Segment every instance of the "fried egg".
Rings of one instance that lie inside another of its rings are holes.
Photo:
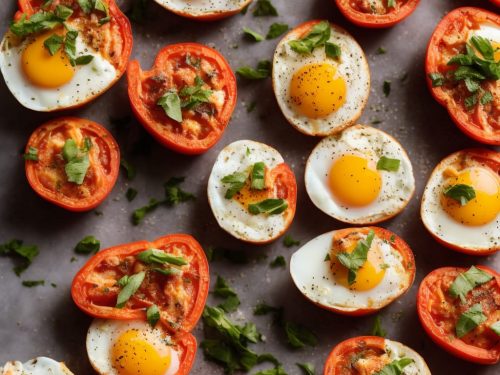
[[[153,0],[157,3],[167,9],[182,16],[198,18],[204,18],[204,17],[216,19],[231,15],[240,11],[252,1],[250,0]]]
[[[413,362],[404,367],[403,375],[432,375],[424,359],[414,350],[410,348],[399,342],[394,341],[386,339],[384,341],[386,354],[389,358],[389,363],[404,358],[409,358],[413,360]]]
[[[331,135],[353,124],[360,116],[369,96],[370,84],[370,76],[368,64],[362,49],[352,36],[338,26],[331,24],[331,33],[329,41],[340,47],[341,55],[337,58],[327,57],[324,47],[315,49],[309,54],[301,54],[292,49],[290,42],[302,38],[310,32],[312,27],[321,21],[311,21],[300,26],[288,33],[279,43],[274,54],[272,79],[274,91],[278,104],[288,122],[298,130],[306,134],[320,136]]]
[[[146,321],[124,321],[95,319],[88,330],[86,343],[89,360],[96,371],[103,375],[134,375],[138,374],[159,375],[175,375],[179,369],[181,356],[173,344],[169,335],[157,326],[153,329]]]
[[[241,140],[230,144],[221,151],[216,160],[209,178],[207,192],[210,205],[218,224],[225,230],[236,238],[250,242],[262,243],[271,241],[283,234],[291,223],[295,210],[295,204],[296,184],[293,176],[292,196],[283,198],[289,206],[284,212],[277,214],[250,214],[248,206],[266,200],[264,199],[280,198],[278,190],[272,176],[276,168],[283,168],[293,175],[277,150],[265,144],[248,140]],[[250,188],[249,180],[247,180],[244,187],[230,199],[225,198],[229,185],[221,180],[226,176],[236,173],[249,174],[253,166],[260,162],[264,163],[266,187],[262,190],[254,190]]]
[[[498,165],[500,165],[500,153],[488,150],[470,149],[457,152],[447,157],[438,164],[432,173],[428,181],[423,194],[421,206],[421,217],[424,224],[430,233],[445,244],[453,248],[481,252],[490,252],[497,251],[500,247],[500,178],[498,172]],[[446,190],[458,185],[464,185],[473,189],[475,197],[463,202],[459,202],[460,194],[454,197]],[[492,162],[488,164],[487,160],[492,158]]]
[[[12,361],[8,362],[2,367],[0,367],[0,375],[74,375],[65,365],[65,364],[46,357],[38,357],[25,363],[24,364],[18,361]]]
[[[357,224],[375,223],[386,220],[400,212],[408,203],[414,192],[415,184],[411,162],[403,148],[394,138],[379,130],[371,127],[360,125],[355,125],[334,136],[326,137],[315,147],[307,161],[305,175],[305,183],[308,194],[314,204],[322,211],[338,220],[348,223]],[[382,158],[396,159],[400,162],[397,171],[387,171],[377,167]]]
[[[494,57],[495,61],[500,61],[500,28],[496,25],[492,23],[486,23],[484,24],[480,24],[478,29],[470,31],[467,40],[469,40],[473,36],[477,36],[482,37],[489,40],[494,50]]]
[[[85,55],[92,56],[92,61],[85,65],[72,66],[68,57],[61,48],[52,56],[43,44],[52,34],[64,34],[63,28],[59,28],[48,32],[36,34],[20,39],[10,32],[6,34],[0,45],[0,67],[7,86],[11,92],[23,106],[36,111],[49,111],[76,106],[84,103],[104,91],[121,75],[110,62],[97,51],[87,45],[80,31],[75,41],[77,58]],[[78,30],[78,25],[66,22],[70,29]]]
[[[352,228],[325,233],[309,241],[292,255],[290,263],[290,272],[295,285],[304,296],[314,303],[324,308],[341,313],[352,313],[369,310],[374,311],[387,305],[408,290],[413,281],[414,273],[410,270],[414,267],[413,260],[413,256],[405,243],[409,253],[410,261],[406,260],[396,247],[395,243],[381,237],[379,233],[384,233],[383,229],[373,228]],[[338,254],[343,253],[352,253],[360,241],[366,241],[371,229],[374,229],[374,236],[368,251],[366,260],[356,273],[354,283],[350,284],[348,277],[348,269],[339,261]]]

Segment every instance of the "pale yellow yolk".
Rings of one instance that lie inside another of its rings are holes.
[[[65,84],[71,80],[74,74],[74,70],[66,54],[64,53],[62,48],[52,56],[44,45],[44,41],[51,36],[54,32],[50,32],[39,35],[31,44],[30,43],[22,53],[21,62],[23,71],[29,80],[35,85],[47,88],[56,88]]]
[[[300,113],[309,118],[321,118],[327,116],[335,111],[342,106],[345,101],[346,95],[346,84],[343,78],[335,76],[337,71],[335,67],[329,64],[319,63],[321,64],[311,64],[304,66],[294,73],[290,86],[290,94],[291,100],[295,105]]]
[[[458,175],[447,180],[446,186],[464,184],[473,187],[476,197],[468,202],[463,206],[456,200],[441,194],[441,205],[446,212],[457,221],[466,225],[474,226],[487,224],[495,219],[500,211],[500,178],[487,168],[475,167],[461,171]]]
[[[369,204],[375,200],[380,193],[382,181],[374,163],[362,157],[353,155],[344,155],[335,161],[330,169],[329,178],[330,189],[335,197],[344,204],[350,206],[364,206]]]
[[[148,375],[163,375],[169,367],[171,362],[170,348],[166,356],[161,356],[155,347],[151,343],[147,342],[145,337],[141,335],[140,331],[136,330],[128,330],[120,336],[111,349],[111,356],[113,366],[119,375],[135,375],[139,374]]]
[[[339,262],[336,256],[338,252],[343,251],[350,253],[356,248],[357,242],[354,241],[349,244],[345,250],[337,249],[333,249],[333,256],[331,256],[331,269],[337,282],[346,287],[359,291],[363,291],[372,289],[378,285],[383,279],[385,274],[385,270],[382,253],[379,247],[374,242],[367,253],[367,261],[357,270],[355,282],[349,286],[348,279],[348,269]]]

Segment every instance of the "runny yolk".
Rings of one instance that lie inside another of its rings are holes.
[[[141,335],[140,331],[136,329],[132,329],[122,333],[111,349],[111,354],[112,364],[119,375],[135,375],[139,374],[150,375],[164,375],[171,363],[170,348],[166,355],[162,356],[152,344],[146,341],[146,337]]]
[[[380,193],[382,181],[374,163],[362,157],[354,155],[345,155],[335,160],[330,170],[329,177],[329,182],[330,188],[334,196],[342,203],[349,206],[364,206],[369,204],[375,200]]]
[[[65,84],[71,80],[74,74],[74,70],[66,54],[60,48],[52,57],[44,44],[45,40],[51,36],[54,32],[49,32],[37,36],[35,40],[28,45],[23,52],[21,58],[22,69],[28,79],[35,85],[46,88],[56,88]]]
[[[270,197],[270,189],[256,190],[250,188],[250,184],[247,184],[236,194],[232,197],[247,209],[249,204],[254,204],[262,201]]]
[[[459,202],[452,198],[441,194],[441,206],[452,218],[461,223],[472,226],[484,225],[494,220],[500,212],[500,178],[488,169],[479,167],[475,167],[462,170],[458,175],[447,180],[446,186],[460,184],[464,184],[473,187],[476,197],[462,206]]]
[[[341,264],[338,260],[336,254],[343,251],[350,253],[356,249],[357,241],[353,241],[341,249],[340,248],[332,250],[331,263],[330,267],[336,281],[343,286],[359,291],[364,291],[372,289],[378,285],[383,279],[385,274],[385,270],[382,252],[378,245],[374,241],[367,254],[367,259],[363,266],[358,269],[356,273],[356,278],[353,284],[349,285],[348,280],[348,269]]]
[[[496,62],[500,61],[500,42],[493,42],[491,43],[494,51],[494,59]]]
[[[337,76],[337,70],[333,65],[322,63],[317,63],[304,66],[294,73],[290,86],[290,96],[292,101],[300,113],[309,118],[315,119],[325,117],[332,113],[342,106],[345,101],[346,95],[346,85],[345,80],[341,77]]]

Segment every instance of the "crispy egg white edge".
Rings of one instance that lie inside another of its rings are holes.
[[[461,159],[465,151],[460,151],[443,159],[433,171],[427,183],[422,197],[421,208],[421,217],[424,224],[430,231],[440,239],[449,244],[462,248],[477,250],[486,250],[494,247],[499,248],[500,244],[500,214],[497,215],[496,219],[489,223],[481,226],[470,226],[459,223],[445,212],[441,206],[440,199],[445,183],[447,179],[443,176],[443,172],[448,166]]]
[[[310,135],[327,135],[332,134],[355,122],[360,115],[368,99],[370,88],[370,73],[368,63],[362,49],[353,37],[339,26],[331,24],[331,36],[329,41],[340,46],[342,52],[341,63],[337,64],[335,60],[327,57],[323,48],[316,48],[311,55],[305,56],[294,52],[290,47],[288,42],[298,38],[296,30],[292,30],[279,43],[274,53],[272,79],[274,92],[278,103],[284,115],[289,122],[300,131]],[[346,99],[343,106],[325,118],[315,119],[310,119],[298,113],[289,99],[289,87],[294,73],[304,65],[327,61],[338,68],[338,74],[346,79]],[[355,60],[355,64],[348,64],[351,58]],[[289,68],[289,60],[294,64]],[[348,60],[345,56],[350,56]]]
[[[432,375],[424,359],[414,350],[410,348],[399,342],[394,341],[385,339],[385,347],[391,360],[397,360],[406,357],[414,360],[414,362],[405,367],[403,373],[406,375]]]
[[[401,254],[389,244],[376,237],[373,242],[378,241],[384,257],[383,261],[389,265],[381,282],[372,289],[365,291],[352,291],[336,282],[330,268],[330,261],[325,261],[326,254],[330,254],[333,238],[336,231],[332,231],[316,237],[305,244],[292,255],[290,263],[290,273],[295,285],[308,299],[326,308],[332,308],[346,312],[369,308],[379,308],[385,306],[409,288],[410,280],[402,264]],[[375,295],[386,290],[390,290],[382,297]],[[401,281],[399,275],[405,274],[405,279]]]
[[[76,67],[73,78],[66,84],[57,88],[45,88],[36,86],[29,81],[21,67],[21,54],[29,41],[28,37],[18,46],[9,47],[9,38],[13,36],[8,32],[4,37],[0,45],[0,69],[7,86],[16,99],[26,108],[37,111],[50,111],[74,106],[83,103],[105,91],[117,78],[119,74],[113,65],[94,50],[84,44],[80,32],[76,42],[77,56],[90,55],[95,57],[89,64]]]
[[[94,369],[101,374],[110,375],[116,375],[116,372],[109,360],[110,352],[113,343],[113,338],[117,338],[116,332],[121,334],[130,329],[138,329],[145,328],[151,330],[149,324],[144,321],[126,321],[116,320],[94,319],[91,324],[88,330],[86,340],[86,347],[89,360]],[[165,375],[173,375],[177,372],[180,365],[179,353],[171,347],[172,361],[169,369]],[[102,353],[106,353],[104,356]]]
[[[272,169],[285,161],[277,150],[265,144],[248,140],[240,140],[230,144],[221,151],[216,160],[208,181],[207,192],[210,205],[219,226],[236,238],[248,241],[262,242],[271,240],[279,236],[286,226],[286,221],[283,214],[273,215],[268,216],[264,214],[252,215],[238,202],[233,199],[226,199],[224,196],[229,185],[220,182],[223,177],[232,173],[244,171],[256,162],[265,162],[267,169]],[[248,147],[250,154],[246,155]]]
[[[390,218],[400,211],[407,205],[413,194],[415,187],[415,182],[411,161],[402,146],[392,137],[380,130],[371,127],[360,125],[355,125],[345,130],[338,135],[327,137],[320,141],[308,158],[305,171],[305,184],[308,195],[314,204],[321,210],[330,216],[344,222],[358,224],[365,224],[377,222]],[[328,175],[335,158],[347,154],[355,154],[363,157],[365,148],[372,152],[371,158],[376,164],[381,155],[402,160],[398,172],[392,172],[380,170],[382,181],[381,191],[375,201],[364,207],[346,207],[336,200],[329,186]],[[339,148],[341,146],[336,155],[332,154],[331,149]],[[377,150],[373,150],[375,144]],[[386,198],[390,193],[390,199]]]
[[[175,12],[184,13],[196,16],[208,15],[214,13],[221,13],[239,10],[247,4],[249,0],[153,0],[157,3]]]
[[[38,357],[24,363],[24,364],[19,361],[12,361],[8,362],[2,367],[0,367],[0,374],[7,375],[5,374],[14,375],[45,375],[49,374],[54,375],[74,375],[62,362],[58,362],[48,357]]]

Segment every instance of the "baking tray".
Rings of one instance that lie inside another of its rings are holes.
[[[344,226],[315,208],[306,194],[303,179],[305,161],[319,139],[302,135],[286,123],[274,99],[270,79],[259,82],[238,82],[238,104],[232,120],[219,143],[204,155],[193,157],[178,155],[162,147],[147,136],[135,120],[126,121],[130,114],[124,78],[95,102],[81,109],[59,114],[34,113],[20,106],[0,80],[0,124],[0,241],[17,238],[39,246],[41,254],[19,280],[13,272],[11,260],[0,258],[0,363],[12,359],[25,360],[42,355],[65,361],[76,374],[94,374],[86,358],[85,335],[91,320],[74,306],[70,296],[70,283],[75,273],[87,260],[87,256],[76,256],[73,251],[75,244],[86,235],[93,234],[100,240],[103,248],[142,239],[151,240],[168,233],[185,232],[193,235],[203,244],[234,249],[243,252],[252,259],[248,264],[237,265],[223,261],[211,263],[212,281],[217,273],[228,279],[241,297],[242,305],[232,317],[238,321],[253,320],[266,337],[266,341],[254,347],[257,352],[272,352],[282,361],[289,374],[300,374],[295,362],[313,362],[319,372],[332,347],[346,338],[370,333],[374,317],[351,318],[339,316],[314,306],[305,300],[293,284],[287,269],[271,269],[267,264],[278,254],[289,260],[293,249],[284,248],[281,240],[262,247],[250,246],[235,240],[219,228],[210,210],[206,195],[206,184],[214,159],[224,146],[238,139],[250,139],[265,142],[277,148],[292,167],[298,179],[298,197],[296,217],[289,232],[303,243],[320,234]],[[426,360],[433,374],[489,375],[498,374],[499,366],[479,366],[454,358],[432,343],[420,326],[416,313],[415,296],[420,280],[433,269],[443,266],[467,266],[477,263],[490,265],[498,270],[500,263],[499,257],[474,258],[451,251],[437,244],[425,230],[419,217],[419,203],[425,183],[434,165],[449,153],[478,144],[467,138],[454,126],[446,111],[433,100],[425,85],[423,65],[426,44],[437,22],[448,11],[461,5],[476,5],[495,11],[488,1],[422,0],[416,12],[403,22],[388,30],[370,30],[356,27],[345,21],[331,0],[272,0],[280,13],[279,17],[253,18],[250,12],[212,23],[198,23],[175,16],[149,0],[145,24],[133,24],[134,46],[132,58],[139,59],[144,68],[149,68],[161,46],[175,42],[192,41],[206,44],[220,50],[234,68],[271,58],[278,39],[256,43],[242,39],[242,27],[247,26],[265,33],[272,22],[287,22],[291,27],[310,19],[326,18],[346,28],[361,44],[369,61],[372,78],[370,99],[360,122],[381,121],[377,127],[395,136],[407,150],[412,161],[416,180],[416,194],[406,209],[395,218],[383,224],[406,240],[415,253],[417,268],[416,280],[410,291],[380,313],[389,338],[402,342],[418,351]],[[42,200],[28,186],[20,153],[33,129],[45,121],[63,114],[70,114],[95,120],[110,129],[119,142],[124,157],[138,168],[138,176],[131,183],[121,176],[109,197],[96,211],[81,214],[67,212]],[[272,325],[270,317],[254,317],[251,310],[258,301],[284,306],[287,319],[307,325],[315,331],[319,339],[318,345],[300,350],[289,350],[279,328]],[[184,188],[196,194],[196,201],[170,208],[160,207],[137,227],[129,222],[132,210],[163,194],[162,183],[171,176],[186,176]],[[205,360],[199,349],[192,374],[223,374],[222,368]],[[15,1],[5,1],[0,10],[1,30],[5,31],[16,8]],[[45,279],[47,285],[29,289],[21,286],[21,279]],[[130,204],[123,195],[130,185],[139,191],[138,197]],[[392,81],[392,92],[388,98],[384,97],[382,87],[384,79]],[[255,111],[247,114],[246,103],[257,102]],[[203,335],[201,322],[194,332],[200,342]],[[386,54],[376,55],[379,46],[388,49]],[[119,3],[123,10],[129,5],[125,0]],[[265,253],[267,260],[259,260]]]

